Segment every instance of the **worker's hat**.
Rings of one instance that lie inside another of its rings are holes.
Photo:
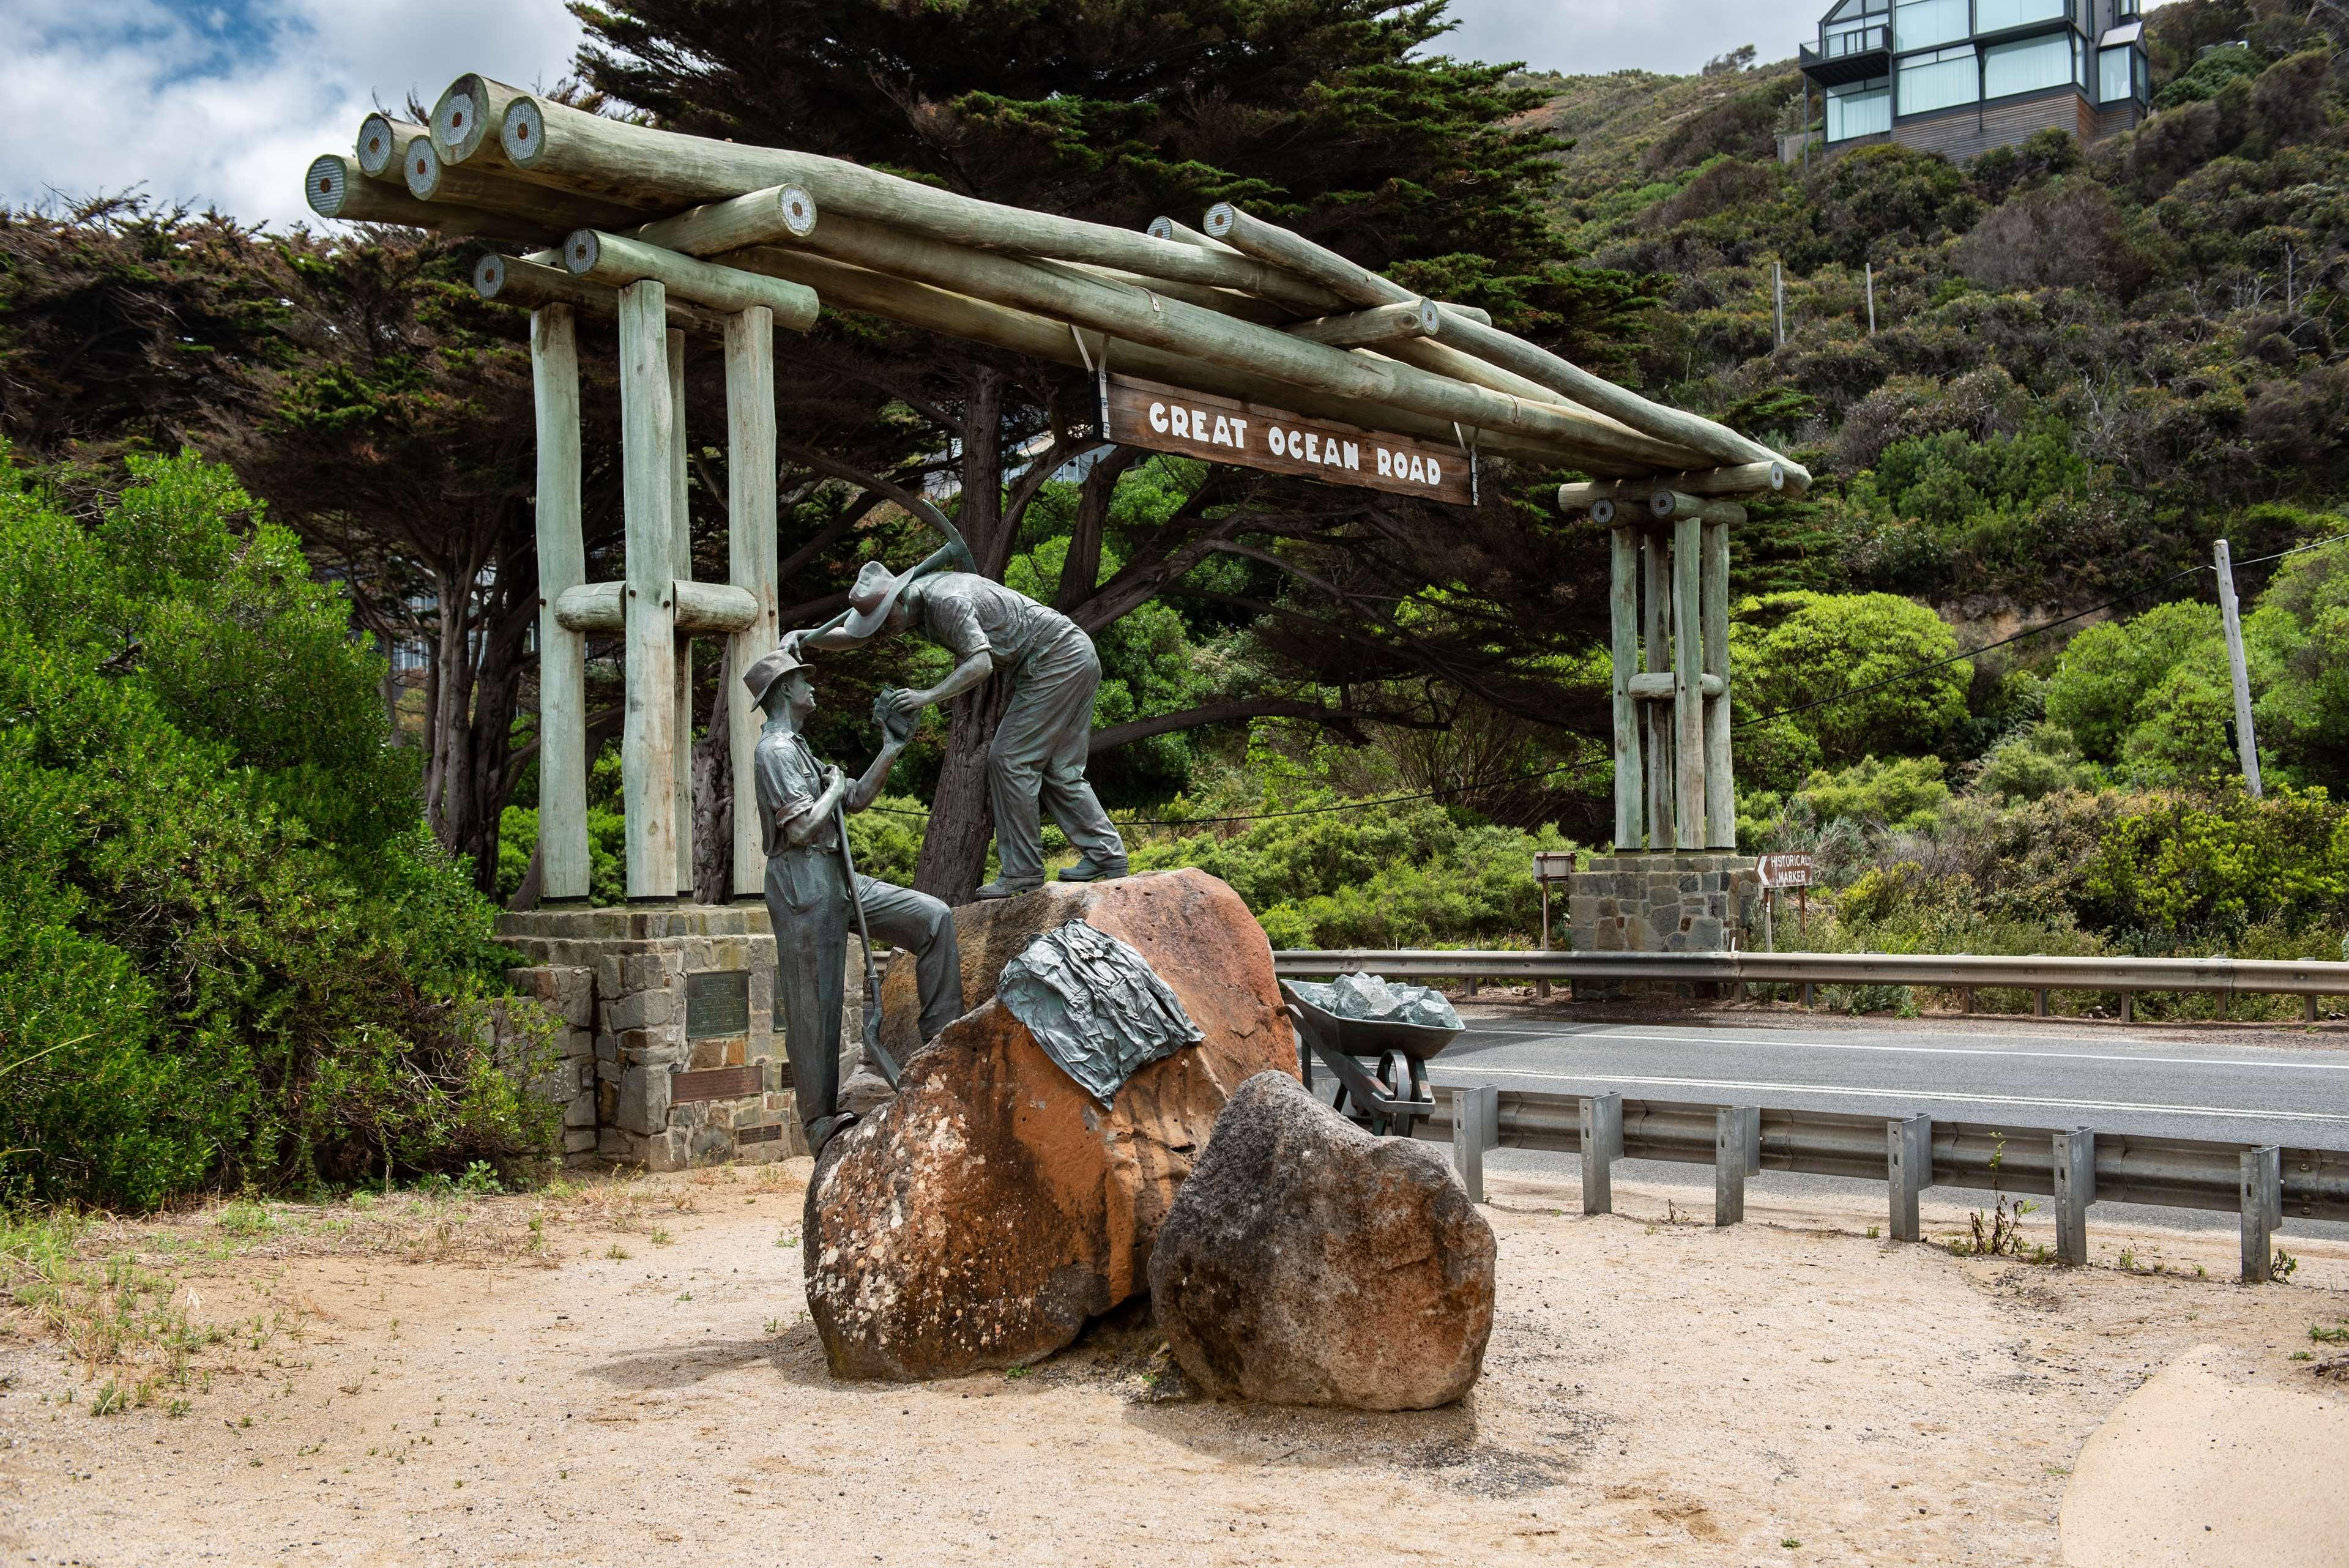
[[[771,689],[785,676],[808,667],[791,647],[783,646],[769,652],[753,664],[745,673],[742,678],[754,705],[763,707]]]
[[[890,611],[907,584],[918,577],[930,563],[926,562],[902,574],[892,573],[884,562],[876,560],[865,562],[848,594],[850,608],[844,629],[849,635],[860,639],[868,638],[882,627]]]

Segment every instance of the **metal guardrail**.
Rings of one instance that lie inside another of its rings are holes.
[[[2349,996],[2349,962],[2103,957],[1727,952],[1694,954],[1549,952],[1532,950],[1277,950],[1276,973],[1288,978],[1369,971],[1394,979],[1647,981],[1666,983],[1919,985],[1963,991],[1969,1012],[1976,988],[2032,991],[2044,1016],[2050,990],[2117,993],[2128,1019],[2133,994],[2141,991],[2299,995],[2306,1000],[2306,1018],[2315,1021],[2319,996]]]
[[[1764,1170],[1886,1181],[1890,1190],[1891,1236],[1920,1241],[1917,1195],[1935,1184],[2055,1199],[2059,1254],[2068,1263],[2085,1263],[2085,1211],[2095,1200],[2241,1213],[2243,1231],[2242,1270],[2246,1281],[2270,1278],[2272,1232],[2282,1217],[2349,1221],[2349,1151],[2240,1144],[2182,1139],[1824,1112],[1504,1090],[1488,1086],[1439,1086],[1437,1114],[1420,1124],[1417,1137],[1454,1142],[1455,1164],[1473,1198],[1482,1197],[1482,1153],[1497,1146],[1580,1153],[1586,1212],[1611,1212],[1610,1161],[1623,1158],[1714,1166],[1717,1225],[1743,1220],[1744,1176]]]

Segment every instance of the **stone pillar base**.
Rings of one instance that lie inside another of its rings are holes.
[[[736,1161],[757,1162],[807,1153],[774,997],[775,943],[762,906],[682,904],[645,909],[570,906],[501,915],[496,934],[523,961],[508,976],[522,991],[540,998],[564,1019],[570,1048],[548,1091],[564,1103],[564,1152],[571,1164],[604,1158],[664,1171]],[[861,1039],[863,967],[853,941],[843,1037]]]
[[[1575,952],[1718,953],[1744,946],[1746,934],[1759,913],[1760,880],[1754,859],[1732,853],[1634,852],[1596,857],[1568,880],[1568,925]]]

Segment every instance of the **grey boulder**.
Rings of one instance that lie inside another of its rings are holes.
[[[1217,1116],[1208,1145],[1161,1226],[1148,1272],[1156,1323],[1190,1381],[1204,1394],[1280,1403],[1391,1410],[1437,1407],[1462,1397],[1476,1380],[1495,1315],[1495,1237],[1433,1147],[1410,1140],[1376,1138],[1329,1109],[1284,1073],[1263,1072],[1243,1083]]]

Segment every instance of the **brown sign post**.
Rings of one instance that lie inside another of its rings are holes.
[[[1460,504],[1472,502],[1471,459],[1467,452],[1227,397],[1216,397],[1114,374],[1106,377],[1107,438],[1114,442],[1240,466]]]

